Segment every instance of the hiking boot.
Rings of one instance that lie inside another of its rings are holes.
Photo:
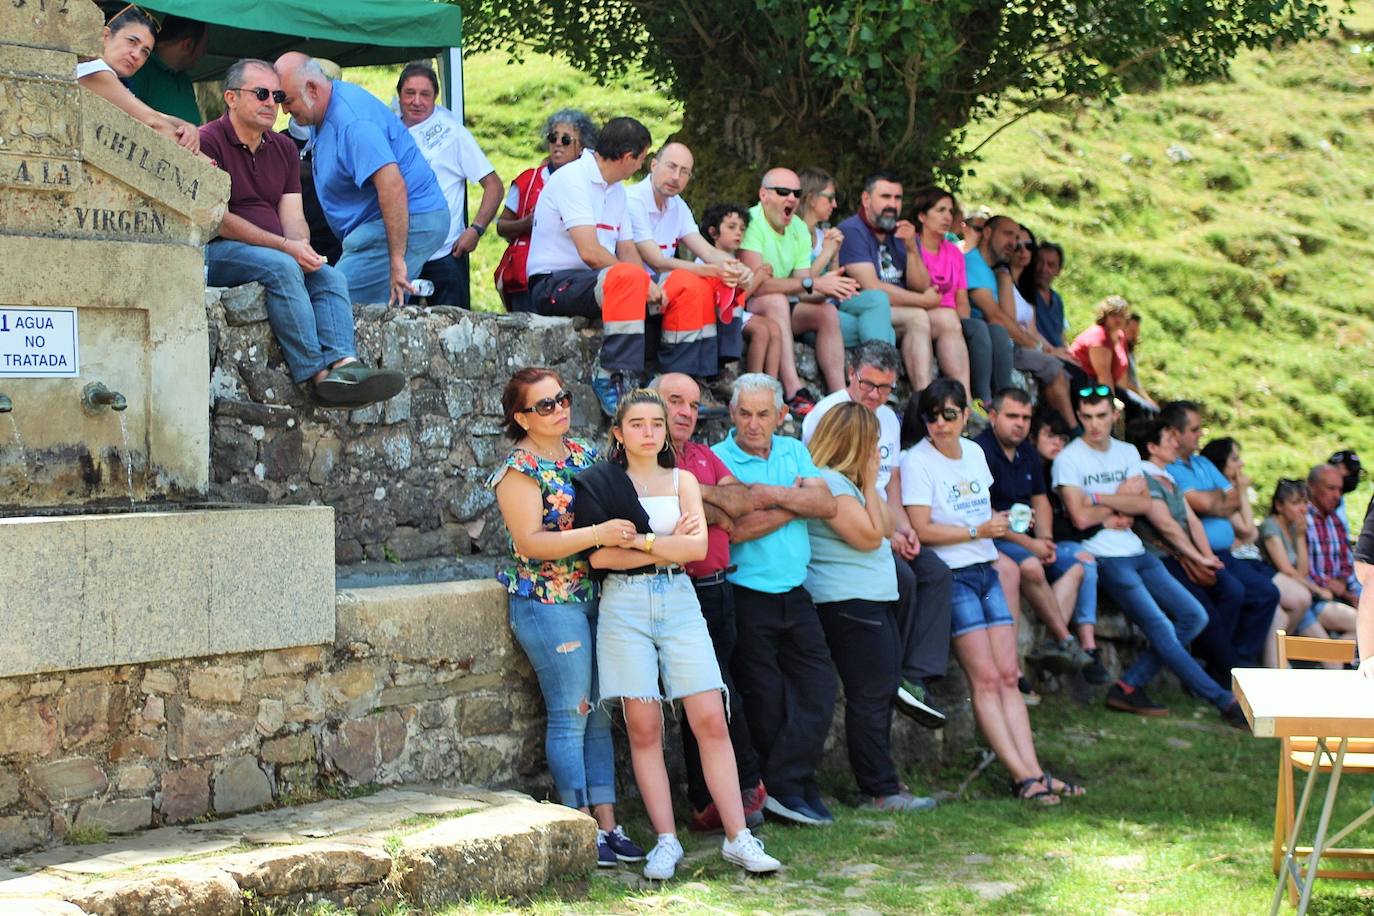
[[[1023,701],[1027,707],[1034,707],[1040,705],[1042,698],[1033,688],[1030,682],[1023,674],[1018,677],[1018,690],[1022,695]]]
[[[639,862],[645,860],[645,850],[628,837],[621,826],[617,825],[612,831],[601,831],[604,835],[607,843],[614,853],[618,861],[629,863]]]
[[[1169,716],[1169,710],[1149,697],[1143,687],[1137,687],[1127,691],[1119,680],[1108,689],[1105,702],[1106,707],[1113,710],[1151,717]]]
[[[1091,686],[1101,686],[1107,684],[1111,681],[1110,673],[1101,660],[1101,650],[1096,648],[1087,651],[1093,661],[1082,670],[1083,677]]]
[[[327,376],[314,384],[315,393],[322,406],[349,409],[355,409],[392,398],[400,392],[406,383],[405,375],[393,370],[371,369],[358,362],[352,362],[330,370]]]
[[[800,796],[782,796],[769,794],[765,800],[763,810],[779,819],[792,824],[814,826],[826,823],[820,814],[811,809],[804,798]]]
[[[896,812],[922,812],[932,810],[937,807],[937,802],[932,798],[915,796],[904,790],[896,794],[876,797],[864,797],[863,807],[871,806],[881,811]]]
[[[764,821],[763,807],[768,795],[764,784],[761,779],[756,786],[742,791],[741,796],[746,825],[751,828],[763,825]]]
[[[946,722],[946,715],[930,701],[927,689],[923,683],[903,679],[896,693],[896,709],[924,727],[933,729],[942,728]]]
[[[767,873],[775,871],[781,867],[780,861],[765,852],[762,841],[752,835],[750,829],[746,828],[739,832],[733,840],[727,838],[723,843],[721,851],[725,860],[742,867],[747,871],[753,873]]]
[[[684,853],[682,846],[675,836],[665,834],[660,836],[654,847],[649,851],[643,874],[645,878],[653,880],[668,880],[674,876],[677,864],[682,860]]]
[[[1027,653],[1027,661],[1044,669],[1061,674],[1077,671],[1081,666],[1077,664],[1074,652],[1065,644],[1073,637],[1068,637],[1065,642],[1057,642],[1050,637]]]
[[[1242,708],[1238,701],[1234,701],[1225,709],[1220,711],[1222,719],[1229,725],[1235,728],[1248,732],[1250,731],[1250,725],[1246,718]]]
[[[689,830],[693,832],[711,833],[722,830],[723,826],[718,809],[713,801],[700,811],[693,811],[689,823]]]

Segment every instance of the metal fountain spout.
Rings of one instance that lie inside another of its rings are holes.
[[[13,404],[11,398],[4,394],[0,394],[0,413],[10,413],[13,409]]]
[[[124,411],[127,407],[127,400],[121,393],[108,389],[103,383],[93,382],[83,388],[82,402],[87,411],[96,412],[107,406],[114,411]]]

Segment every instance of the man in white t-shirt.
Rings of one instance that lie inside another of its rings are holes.
[[[470,133],[448,109],[436,105],[438,78],[432,67],[423,62],[412,62],[402,70],[397,85],[400,118],[435,173],[441,191],[448,203],[451,227],[444,241],[421,269],[419,277],[434,282],[434,293],[427,297],[430,303],[469,308],[468,257],[495,216],[503,195],[502,181]],[[482,195],[475,220],[465,227],[467,183],[471,181],[481,185]]]
[[[896,348],[885,341],[869,340],[848,352],[848,386],[823,397],[802,421],[802,441],[808,444],[822,417],[835,405],[852,400],[873,410],[879,422],[879,465],[877,489],[883,496],[895,523],[891,541],[899,588],[897,623],[903,641],[902,682],[897,695],[897,708],[928,728],[943,727],[947,717],[929,699],[929,681],[943,676],[948,667],[950,640],[951,571],[934,551],[923,550],[902,507],[900,420],[886,402],[894,387],[901,358]]]
[[[613,416],[622,394],[643,384],[646,367],[645,321],[648,302],[662,302],[662,291],[646,272],[633,241],[623,181],[639,170],[652,141],[648,129],[632,117],[612,118],[600,131],[595,148],[550,175],[535,206],[527,268],[532,305],[539,315],[595,317],[603,322],[602,347],[592,375],[592,386],[606,415]]]
[[[1053,482],[1075,527],[1088,536],[1081,544],[1097,559],[1100,585],[1131,621],[1140,627],[1147,639],[1147,647],[1107,692],[1107,708],[1147,716],[1166,716],[1169,710],[1149,697],[1144,688],[1166,665],[1191,691],[1215,704],[1228,724],[1241,728],[1247,727],[1235,697],[1217,684],[1188,652],[1188,645],[1207,625],[1206,611],[1145,547],[1132,529],[1135,517],[1148,513],[1151,503],[1136,448],[1110,436],[1117,414],[1111,390],[1101,385],[1082,398],[1076,413],[1085,433],[1063,450],[1053,463]]]
[[[651,159],[648,178],[626,189],[634,242],[649,271],[663,285],[664,295],[673,307],[665,313],[657,358],[663,372],[679,372],[701,378],[716,376],[721,362],[742,356],[742,323],[734,320],[736,310],[742,311],[743,301],[752,273],[735,257],[715,247],[700,232],[692,212],[681,196],[693,173],[694,158],[683,143],[669,142]],[[678,258],[679,246],[687,249],[698,261]]]

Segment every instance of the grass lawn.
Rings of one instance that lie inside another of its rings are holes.
[[[1266,912],[1273,887],[1269,864],[1277,741],[1257,739],[1223,725],[1210,707],[1177,695],[1163,694],[1174,713],[1169,719],[1147,720],[1049,697],[1032,715],[1042,760],[1086,784],[1089,794],[1047,810],[1008,798],[1001,769],[995,763],[972,784],[966,799],[947,803],[929,815],[893,815],[835,806],[838,822],[830,828],[798,829],[769,824],[761,833],[769,850],[783,860],[786,870],[773,877],[748,878],[718,857],[719,839],[683,834],[687,857],[675,880],[653,889],[628,867],[549,887],[527,906],[491,901],[452,907],[445,913],[604,913],[683,912],[1072,913],[1079,914],[1174,913],[1244,914]],[[1374,911],[1374,884],[1330,881],[1318,883],[1311,913],[1366,913]],[[977,762],[970,758],[965,765],[949,767],[934,780],[921,773],[907,774],[914,790],[955,790]],[[1374,787],[1350,778],[1343,796],[1351,814]],[[632,835],[647,840],[650,830],[634,804],[626,807]],[[826,786],[834,796],[850,797],[851,785]]]

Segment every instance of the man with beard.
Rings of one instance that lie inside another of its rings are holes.
[[[887,294],[891,307],[891,321],[899,336],[902,361],[913,390],[923,390],[933,379],[931,332],[928,310],[940,306],[940,294],[931,288],[928,273],[916,242],[917,229],[910,221],[900,219],[904,189],[896,175],[887,171],[879,171],[868,177],[864,185],[858,212],[838,225],[845,238],[839,252],[840,267],[865,290],[879,290]]]

